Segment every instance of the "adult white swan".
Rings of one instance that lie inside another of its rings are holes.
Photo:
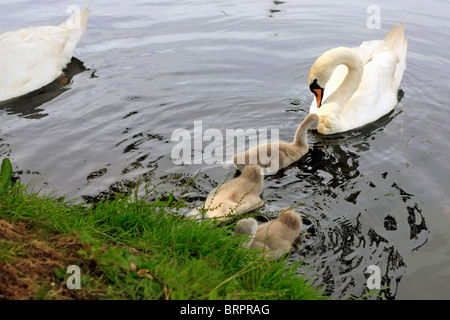
[[[397,104],[397,94],[406,66],[407,40],[404,34],[404,24],[398,24],[393,27],[383,40],[375,40],[363,42],[360,46],[355,48],[339,47],[327,51],[314,62],[308,78],[310,89],[316,97],[310,106],[310,113],[316,113],[319,117],[318,133],[329,134],[342,132],[354,129],[374,121],[391,111]]]
[[[38,89],[46,85],[54,80],[61,75],[63,70],[70,61],[77,45],[85,30],[89,14],[89,9],[87,8],[78,15],[68,20],[64,23],[58,26],[49,26],[31,27],[5,33],[0,36],[0,101],[10,99]]]

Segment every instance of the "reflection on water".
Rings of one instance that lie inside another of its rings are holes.
[[[369,265],[376,265],[380,267],[382,274],[381,287],[385,289],[378,294],[385,298],[395,298],[400,281],[408,266],[403,257],[411,255],[411,250],[416,250],[427,242],[428,230],[422,211],[416,203],[405,206],[405,212],[398,213],[396,218],[390,215],[384,215],[384,229],[377,230],[366,225],[364,215],[371,214],[378,214],[375,212],[357,211],[336,218],[332,220],[313,218],[309,215],[303,219],[307,227],[306,231],[312,234],[304,240],[304,250],[295,252],[290,258],[291,260],[306,259],[306,265],[314,267],[315,284],[323,285],[327,293],[336,298],[359,297],[368,291],[364,275],[368,276],[365,271]],[[404,229],[410,229],[409,238],[405,236]],[[397,243],[404,243],[409,242],[406,247],[399,247]]]
[[[315,283],[323,286],[326,292],[334,298],[358,298],[370,291],[365,284],[370,274],[365,273],[368,266],[373,265],[380,266],[382,275],[381,287],[386,288],[376,295],[388,299],[395,298],[400,281],[407,268],[404,256],[410,257],[412,251],[416,250],[427,242],[429,233],[427,225],[421,209],[414,195],[407,192],[395,182],[387,182],[386,172],[376,179],[372,176],[365,176],[360,170],[359,160],[365,152],[370,151],[370,142],[383,132],[383,128],[395,117],[390,114],[371,125],[343,136],[324,137],[319,135],[314,136],[314,146],[308,155],[298,164],[299,170],[296,177],[307,181],[307,187],[310,191],[303,213],[306,230],[309,234],[303,241],[304,250],[297,250],[291,255],[290,260],[306,259],[306,266],[314,267],[311,275],[316,279]],[[385,213],[382,209],[371,210],[367,208],[367,202],[383,202],[387,198],[395,201],[396,212]],[[381,199],[378,190],[383,180],[385,186],[389,186]],[[378,224],[371,226],[371,220],[375,218]]]

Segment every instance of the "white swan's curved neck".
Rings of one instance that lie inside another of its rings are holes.
[[[360,57],[353,49],[340,47],[329,51],[323,63],[326,63],[328,69],[334,70],[338,65],[345,65],[348,69],[347,75],[341,84],[323,103],[323,105],[330,103],[336,103],[343,107],[352,96],[358,88],[362,78],[363,72],[363,65]]]

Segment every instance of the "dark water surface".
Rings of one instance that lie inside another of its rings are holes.
[[[158,183],[170,177],[179,178],[161,183],[161,191],[169,191],[201,170],[194,189],[190,193],[196,205],[234,169],[225,169],[219,164],[174,165],[170,153],[178,142],[171,140],[172,133],[179,128],[193,132],[195,121],[202,121],[203,130],[216,129],[225,135],[226,129],[279,129],[280,139],[289,140],[308,111],[313,97],[307,86],[307,75],[314,60],[327,49],[339,46],[358,46],[362,41],[383,38],[395,22],[404,21],[408,40],[407,68],[402,84],[403,97],[394,111],[377,122],[357,131],[331,137],[309,134],[310,153],[293,166],[265,179],[263,215],[297,203],[303,203],[304,230],[311,233],[303,242],[304,249],[295,251],[289,259],[305,259],[316,284],[324,285],[331,297],[342,299],[367,293],[365,269],[370,265],[379,265],[382,277],[382,297],[401,299],[450,299],[450,272],[449,127],[447,121],[450,115],[449,3],[440,1],[246,1],[161,1],[124,1],[4,1],[0,15],[0,33],[32,25],[59,24],[68,17],[68,5],[91,6],[92,13],[86,33],[67,72],[69,84],[54,83],[20,99],[0,104],[0,157],[9,156],[17,173],[25,183],[33,180],[36,186],[75,198],[89,200],[127,187],[140,180]],[[369,5],[378,5],[381,10],[381,29],[368,29]]]

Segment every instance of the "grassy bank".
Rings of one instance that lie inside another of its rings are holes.
[[[307,280],[298,275],[298,265],[288,265],[283,261],[263,261],[249,250],[241,247],[242,238],[232,237],[233,224],[223,225],[211,220],[198,223],[177,214],[183,203],[176,201],[172,195],[166,195],[155,201],[148,202],[133,196],[118,196],[113,200],[105,200],[91,206],[71,203],[54,195],[43,195],[30,190],[19,182],[13,184],[9,181],[13,170],[3,163],[0,184],[0,287],[0,298],[7,299],[232,299],[324,299],[317,289],[309,285]],[[68,265],[78,265],[81,270],[81,289],[69,290],[65,284],[70,274],[66,273]]]

